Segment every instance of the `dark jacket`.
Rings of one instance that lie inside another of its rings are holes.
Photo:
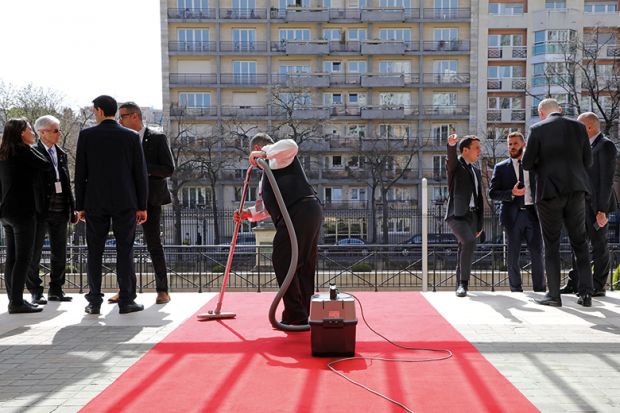
[[[10,159],[6,160],[0,161],[0,217],[25,217],[33,215],[37,212],[41,213],[44,210],[37,210],[38,205],[35,199],[39,197],[37,190],[36,181],[39,171],[45,172],[49,172],[52,167],[51,163],[30,147],[25,145],[17,145],[15,154]]]
[[[591,194],[590,201],[593,212],[603,212],[608,213],[616,210],[616,199],[613,187],[613,181],[615,172],[617,151],[613,142],[599,133],[591,145],[593,162],[588,171]]]
[[[37,207],[37,211],[43,211],[45,212],[49,210],[51,196],[55,193],[55,189],[56,175],[51,157],[42,142],[38,141],[32,148],[46,159],[53,166],[50,170],[39,173],[37,180],[37,195],[36,199]],[[66,200],[67,202],[67,210],[71,212],[75,211],[75,203],[72,191],[69,171],[67,154],[56,144],[55,148],[58,160],[58,170],[63,192],[63,194],[67,194]]]
[[[167,139],[165,135],[146,128],[143,139],[142,144],[148,175],[148,185],[149,189],[148,198],[148,204],[153,206],[171,204],[171,197],[168,189],[167,180],[174,172],[174,163]]]
[[[148,192],[146,167],[143,153],[137,133],[121,126],[114,120],[106,119],[96,126],[82,130],[79,135],[77,146],[75,174],[75,189],[76,207],[78,211],[112,214],[128,210],[146,210]]]
[[[493,201],[501,201],[500,212],[500,223],[505,226],[512,226],[516,219],[519,208],[519,200],[512,195],[512,190],[518,180],[511,158],[509,158],[495,165],[492,178],[490,183],[489,196]],[[536,181],[534,173],[530,173],[529,177],[530,187],[533,197],[536,191]]]
[[[447,150],[447,169],[449,192],[448,206],[445,218],[463,218],[470,210],[470,200],[473,193],[477,210],[478,226],[477,231],[481,231],[483,224],[483,209],[482,184],[481,173],[479,169],[474,166],[472,166],[478,182],[478,190],[475,194],[475,185],[473,176],[469,171],[465,161],[461,156],[457,158],[456,149],[457,145],[448,145]]]
[[[589,181],[587,170],[592,163],[592,154],[585,126],[579,122],[554,113],[544,120],[533,125],[530,129],[530,133],[522,163],[524,169],[535,172],[537,179],[536,202],[578,192],[584,192],[589,193]]]

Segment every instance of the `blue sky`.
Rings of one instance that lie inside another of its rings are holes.
[[[101,94],[110,94],[120,101],[133,100],[140,105],[161,108],[161,46],[159,0],[0,0],[0,37],[2,44],[0,63],[0,80],[19,86],[29,83],[58,91],[63,95],[68,106],[77,107],[89,105],[93,98]]]

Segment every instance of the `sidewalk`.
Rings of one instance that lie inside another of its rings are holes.
[[[593,299],[593,307],[588,309],[577,305],[575,296],[565,297],[563,308],[542,307],[528,301],[535,293],[474,292],[465,299],[456,298],[453,292],[424,293],[426,297],[444,317],[484,354],[486,358],[543,412],[620,412],[620,292],[609,293],[607,297]],[[213,297],[213,293],[172,293],[172,301],[165,305],[154,305],[155,293],[139,294],[137,302],[145,304],[146,311],[120,316],[116,305],[103,304],[100,317],[83,313],[86,302],[83,297],[75,294],[73,303],[49,303],[42,313],[25,315],[7,315],[7,295],[0,296],[0,412],[75,412],[112,382],[156,343]],[[227,300],[234,300],[234,293],[228,293]]]

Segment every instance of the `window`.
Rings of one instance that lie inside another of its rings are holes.
[[[410,74],[411,72],[411,61],[380,61],[379,64],[380,73],[385,74],[397,73]]]
[[[347,69],[348,73],[366,73],[367,71],[367,62],[365,61],[351,61],[347,62]]]
[[[366,94],[364,93],[353,93],[349,92],[347,96],[347,101],[349,105],[356,106],[365,105],[366,103]]]
[[[343,201],[342,200],[342,188],[332,187],[325,187],[324,190],[324,198],[326,203],[337,202]]]
[[[291,74],[295,74],[310,73],[311,71],[311,67],[306,65],[280,65],[279,69],[279,73],[282,75]]]
[[[562,9],[560,10],[566,9],[566,0],[546,0],[545,3],[545,9],[550,10],[555,10]]]
[[[411,29],[399,28],[392,28],[390,29],[380,29],[379,38],[384,41],[396,41],[407,42],[411,41],[412,36],[411,35]]]
[[[614,13],[618,11],[618,5],[616,1],[607,1],[603,2],[597,1],[593,1],[589,2],[586,0],[584,7],[584,12],[589,14],[600,13]]]
[[[354,201],[367,201],[367,189],[365,188],[351,188],[350,190],[351,196],[351,200]]]
[[[410,9],[411,7],[411,0],[381,0],[380,3],[380,8],[397,8]]]
[[[388,233],[405,233],[409,234],[411,231],[411,218],[388,218]],[[382,219],[379,220],[381,226]]]
[[[304,108],[311,107],[311,95],[307,93],[284,92],[279,95],[280,100],[280,104],[285,108]]]
[[[433,125],[432,130],[433,143],[438,146],[447,144],[447,139],[449,135],[455,132],[454,125],[450,124],[439,124],[437,125]]]
[[[324,96],[324,104],[327,106],[331,106],[342,105],[343,103],[343,97],[341,93],[325,93]]]
[[[524,12],[523,3],[489,3],[488,7],[490,15],[522,15]]]
[[[380,124],[379,127],[379,135],[381,139],[407,139],[411,138],[411,128],[409,125],[389,124]]]
[[[451,82],[455,81],[456,77],[458,64],[457,60],[434,60],[433,63],[434,82],[444,83]]]
[[[237,84],[255,84],[257,81],[257,63],[254,61],[233,61],[233,72],[234,82]]]
[[[198,11],[194,9],[207,10],[208,8],[208,0],[177,0],[177,5],[179,9],[188,10],[192,12]]]
[[[187,108],[202,108],[211,106],[211,97],[210,93],[194,93],[181,92],[179,95],[179,106]]]
[[[365,136],[366,125],[347,125],[346,128],[346,136],[352,136],[358,138],[364,138]]]
[[[334,41],[338,41],[343,40],[341,37],[341,30],[339,29],[323,29],[322,36],[323,40]]]
[[[489,47],[512,46],[523,46],[523,34],[503,34],[501,35],[488,35],[488,41]]]
[[[513,132],[522,132],[519,128],[513,127],[511,128],[489,128],[487,131],[487,139],[493,140],[500,139],[506,139],[508,135],[509,134]]]
[[[348,167],[356,169],[362,167],[364,164],[364,157],[362,156],[351,156],[349,161],[348,162]]]
[[[209,29],[177,29],[177,36],[180,46],[181,50],[197,50],[195,51],[209,50]]]
[[[245,201],[248,202],[255,202],[257,199],[258,188],[248,188],[248,193],[247,191]],[[234,187],[234,200],[238,202],[242,199],[241,198],[243,187]],[[246,178],[245,177],[246,170],[241,170],[242,176],[241,175],[240,179]]]
[[[545,31],[535,31],[534,55],[547,54],[561,54],[567,51],[567,43],[575,41],[576,33],[574,30],[549,30]]]
[[[310,29],[279,29],[279,37],[280,41],[310,41]]]
[[[433,179],[446,179],[447,177],[446,169],[447,157],[446,155],[433,155]]]
[[[492,110],[507,109],[524,109],[524,99],[521,97],[509,97],[503,96],[501,97],[488,97],[488,109]]]
[[[343,71],[343,67],[342,62],[338,61],[326,61],[324,62],[323,63],[323,70],[327,73],[340,73]]]
[[[432,200],[435,205],[441,205],[447,202],[449,196],[448,187],[446,186],[433,186],[432,189]]]
[[[411,93],[380,93],[380,105],[390,107],[407,107],[411,105]]]
[[[367,29],[348,29],[347,32],[347,39],[350,41],[363,41],[367,39]]]
[[[433,95],[433,103],[434,109],[441,111],[446,110],[452,112],[457,103],[457,92],[434,92]]]
[[[206,195],[207,192],[205,187],[183,187],[182,192],[182,202],[184,207],[189,208],[205,207],[207,198]]]
[[[331,155],[331,160],[330,167],[337,168],[342,168],[343,166],[342,160],[342,156],[338,155],[333,155],[332,157]]]
[[[522,66],[488,66],[488,79],[513,78],[519,78],[523,77],[523,70]]]
[[[254,51],[256,44],[256,29],[232,29],[234,50],[237,51]]]
[[[256,0],[233,0],[232,3],[231,17],[240,18],[255,18]]]

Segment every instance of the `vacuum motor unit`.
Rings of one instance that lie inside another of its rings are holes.
[[[309,321],[311,333],[312,356],[343,356],[347,357],[354,356],[357,324],[354,299],[348,294],[339,294],[334,285],[330,285],[330,294],[316,294],[312,296],[311,303]]]

